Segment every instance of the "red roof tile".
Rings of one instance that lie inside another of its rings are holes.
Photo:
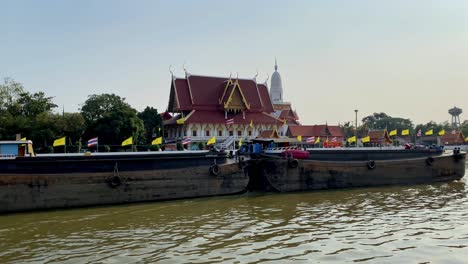
[[[459,144],[464,143],[464,140],[465,136],[464,136],[462,131],[456,131],[455,134],[450,133],[452,132],[447,132],[442,136],[441,137],[441,143],[446,144]]]
[[[171,112],[197,110],[224,110],[221,100],[226,100],[233,86],[230,86],[223,97],[224,91],[229,78],[200,76],[194,75],[190,75],[186,78],[177,78],[171,87],[171,96],[174,95],[174,100],[178,102],[178,106],[170,101],[168,109]],[[265,112],[269,113],[273,112],[273,107],[270,100],[267,87],[261,84],[257,84],[254,80],[244,79],[235,80],[234,78],[233,82],[238,81],[241,90],[246,100],[250,105],[250,109],[245,112]]]
[[[344,136],[339,126],[319,125],[290,125],[288,129],[288,136],[292,137],[296,137],[300,135],[304,138],[305,137],[311,137],[313,136],[318,137],[318,136],[322,137],[326,136],[331,137],[337,137],[337,140],[341,140]]]
[[[234,124],[240,124],[249,125],[252,120],[253,125],[258,124],[263,124],[282,125],[282,121],[269,115],[265,113],[257,112],[246,112],[244,117],[242,113],[232,114],[228,114],[226,119],[223,111],[199,111],[193,110],[190,114],[186,116],[185,124],[194,123],[212,123],[225,124],[227,119],[232,119],[234,119]],[[180,115],[175,117],[170,120],[164,122],[164,125],[176,125],[176,120],[180,118]]]

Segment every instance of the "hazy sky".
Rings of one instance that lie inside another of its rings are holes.
[[[238,73],[239,77],[250,78],[258,72],[261,83],[273,72],[274,58],[278,58],[279,70],[283,79],[284,97],[298,112],[303,124],[336,123],[354,120],[354,108],[359,110],[358,119],[375,112],[385,112],[392,116],[409,118],[416,123],[451,120],[447,110],[455,105],[468,112],[468,1],[411,1],[405,0],[369,1],[311,1],[114,1],[4,1],[0,0],[0,77],[11,77],[21,82],[29,92],[43,91],[68,112],[75,112],[90,94],[113,93],[124,97],[129,104],[141,112],[146,106],[153,106],[161,112],[166,109],[170,90],[169,65],[173,65],[176,75],[183,76],[182,64],[193,74],[221,76]],[[468,113],[462,113],[461,120],[468,119]]]

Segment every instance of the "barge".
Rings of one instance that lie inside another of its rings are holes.
[[[106,153],[55,154],[35,156],[32,150],[32,141],[0,141],[0,213],[5,213],[35,210],[103,205],[188,198],[234,194],[246,191],[249,179],[245,162],[229,158],[227,153],[207,151],[128,152]]]
[[[349,149],[339,151],[323,150],[321,155],[317,155],[317,150],[311,152],[302,150],[288,151],[283,151],[281,155],[261,154],[255,155],[249,172],[251,179],[249,189],[284,192],[359,187],[367,187],[387,185],[398,185],[430,183],[451,181],[461,179],[465,173],[466,152],[456,149],[452,151],[430,150],[378,150],[361,152]]]

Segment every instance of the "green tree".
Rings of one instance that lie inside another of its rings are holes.
[[[121,142],[132,135],[134,144],[140,144],[144,142],[144,125],[142,120],[137,115],[137,111],[124,101],[126,99],[114,94],[102,94],[100,95],[90,95],[81,108],[81,113],[85,120],[87,127],[84,133],[84,138],[86,139],[98,136],[100,144],[103,144],[116,147],[120,146]]]
[[[143,111],[137,114],[138,117],[142,120],[144,124],[145,134],[145,139],[148,145],[152,142],[152,138],[156,137],[160,137],[162,134],[162,121],[161,117],[156,109],[152,107],[147,106]]]

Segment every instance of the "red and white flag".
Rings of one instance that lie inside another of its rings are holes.
[[[331,140],[331,142],[337,142],[337,138],[335,137],[334,136]]]
[[[452,130],[451,134],[452,133],[454,136],[456,134],[456,130]]]
[[[308,137],[306,140],[306,143],[314,143],[315,142],[315,138],[313,135],[312,137]]]
[[[226,125],[229,125],[234,124],[234,119],[232,118],[227,120],[226,121]]]
[[[417,132],[417,136],[420,137],[422,134],[421,129]]]

